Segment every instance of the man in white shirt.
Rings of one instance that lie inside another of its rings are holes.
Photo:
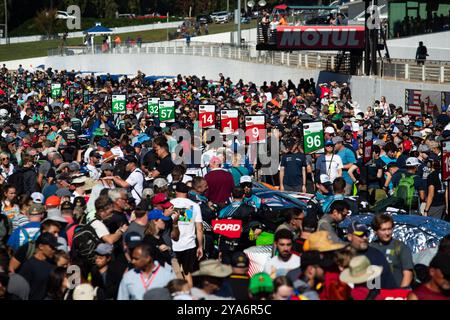
[[[192,287],[192,274],[197,268],[198,262],[203,256],[203,228],[201,211],[200,206],[188,198],[189,187],[185,184],[179,181],[176,185],[175,191],[176,193],[176,198],[170,201],[174,206],[174,211],[178,211],[180,214],[178,225],[180,233],[178,241],[173,240],[172,243],[173,249],[181,266],[186,279]],[[198,246],[196,243],[197,239]]]
[[[102,179],[112,179],[117,186],[124,188],[131,189],[131,193],[135,201],[136,206],[141,202],[142,198],[143,185],[144,181],[144,175],[142,171],[138,167],[138,161],[134,156],[130,156],[125,159],[129,162],[126,166],[126,171],[131,172],[127,179],[125,180],[117,176],[106,177]]]
[[[278,255],[273,257],[267,261],[264,267],[264,272],[270,275],[272,279],[273,279],[279,276],[284,276],[291,270],[300,267],[300,257],[296,255],[292,254],[293,238],[293,234],[290,230],[286,229],[281,229],[275,233],[275,242],[276,248]]]
[[[87,170],[88,170],[90,178],[97,180],[100,178],[100,172],[97,168],[97,164],[99,163],[102,156],[96,151],[92,151],[89,156],[89,162],[86,166]]]

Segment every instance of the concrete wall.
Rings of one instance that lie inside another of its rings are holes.
[[[410,59],[415,59],[415,54],[419,41],[423,41],[428,50],[429,55],[428,60],[437,60],[450,61],[450,31],[422,35],[397,39],[388,40],[387,43],[391,58]]]
[[[403,106],[405,89],[448,91],[450,86],[426,83],[397,81],[381,79],[371,77],[349,76],[324,72],[318,70],[291,68],[286,67],[243,62],[225,59],[206,57],[151,54],[113,54],[109,55],[94,55],[38,58],[12,61],[7,62],[7,68],[16,69],[20,63],[26,68],[33,67],[43,64],[54,69],[84,70],[135,75],[138,69],[149,75],[158,75],[175,76],[179,74],[205,76],[209,79],[218,79],[218,74],[222,73],[236,83],[240,78],[246,82],[251,81],[259,85],[264,81],[285,80],[291,79],[296,84],[300,78],[313,78],[319,83],[332,80],[349,83],[355,100],[360,104],[362,110],[366,110],[367,106],[372,104],[374,100],[378,99],[383,95],[387,97],[388,102]]]

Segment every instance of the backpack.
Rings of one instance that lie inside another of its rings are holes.
[[[74,235],[72,241],[71,253],[73,259],[78,258],[94,263],[95,255],[95,250],[101,241],[92,225],[93,222],[97,220],[96,218],[90,222],[86,224],[77,226],[74,231]]]
[[[31,239],[28,232],[25,228],[21,227],[19,227],[20,231],[22,231],[24,235],[25,239],[23,244],[22,245],[28,244],[26,254],[26,259],[28,260],[34,255],[36,247],[36,240],[39,236],[40,235],[40,231],[36,232],[34,236]]]
[[[398,185],[394,191],[394,196],[402,200],[406,208],[411,209],[414,199],[415,194],[414,181],[414,175],[408,175],[402,174],[402,178],[400,180]]]

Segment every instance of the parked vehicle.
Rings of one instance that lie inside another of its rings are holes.
[[[66,11],[57,11],[56,18],[57,19],[67,20],[68,19],[77,19],[77,17],[73,15],[71,15]]]
[[[225,11],[220,11],[222,12],[216,12],[210,15],[215,23],[226,23],[230,21],[231,17],[229,12]]]
[[[204,24],[214,23],[213,22],[213,20],[210,15],[204,14],[200,15],[199,14],[196,18],[196,21],[203,25]]]

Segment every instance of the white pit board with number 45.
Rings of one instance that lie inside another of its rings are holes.
[[[160,122],[174,122],[175,120],[175,101],[168,100],[166,101],[159,101],[159,111],[158,109],[159,118]]]
[[[312,153],[324,148],[324,137],[323,122],[311,122],[309,123],[304,123],[303,125],[304,147],[304,151],[307,155],[307,153]]]
[[[112,95],[112,113],[115,114],[126,113],[126,95]]]

